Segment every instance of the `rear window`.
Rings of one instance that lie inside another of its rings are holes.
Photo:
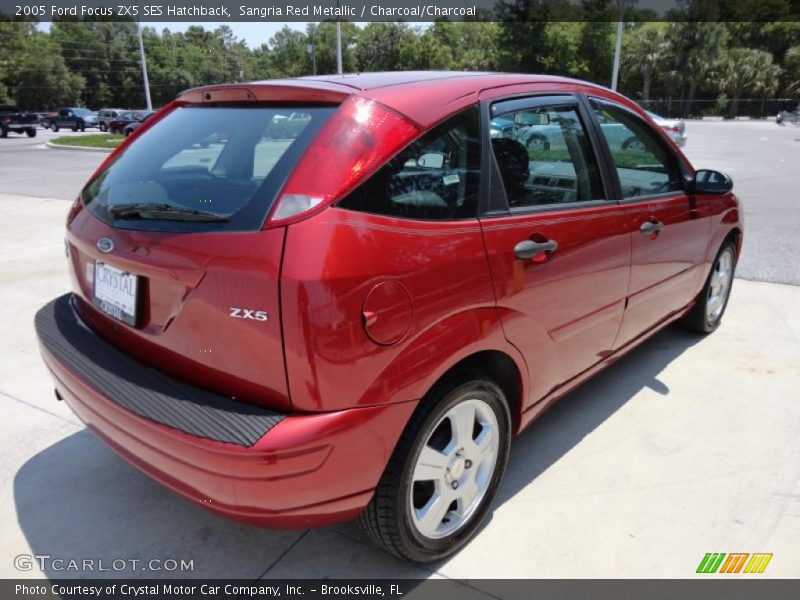
[[[174,109],[127,148],[86,186],[82,193],[83,203],[95,216],[119,228],[164,231],[256,230],[262,226],[274,198],[309,142],[336,108],[332,106],[294,107],[256,106],[191,106]]]

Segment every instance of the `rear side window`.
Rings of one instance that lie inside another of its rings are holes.
[[[507,196],[509,207],[522,209],[603,199],[604,194],[598,168],[584,128],[576,108],[571,106],[553,107],[544,106],[531,108],[499,115],[491,121],[492,146]]]
[[[477,107],[472,107],[448,119],[406,147],[354,191],[338,203],[340,207],[356,211],[402,218],[425,220],[445,220],[474,218],[477,214],[480,174],[479,112]]]
[[[119,228],[170,231],[253,230],[261,228],[272,203],[286,177],[315,134],[336,108],[331,106],[295,107],[190,106],[174,109],[121,153],[116,160],[86,186],[81,194],[84,204],[99,218]]]
[[[674,157],[650,126],[642,120],[626,111],[601,102],[591,101],[616,168],[624,198],[630,198],[672,192],[681,190],[680,173]]]

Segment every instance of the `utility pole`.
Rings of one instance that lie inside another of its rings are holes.
[[[343,74],[342,57],[342,51],[341,28],[341,16],[338,16],[336,23],[336,43],[337,65],[337,72],[340,76]],[[340,2],[341,1],[337,0],[337,9],[341,8],[340,7]]]
[[[341,25],[341,21],[337,20],[336,25],[336,33],[337,37],[336,42],[337,64],[337,72],[340,76],[343,74],[342,55]]]
[[[306,51],[310,56],[312,63],[312,75],[316,76],[317,74],[316,62],[315,49],[315,30],[312,29],[311,43],[306,45]]]
[[[144,88],[147,110],[152,111],[152,104],[150,92],[148,76],[143,41],[140,23],[137,20],[137,30],[141,64]]]
[[[611,87],[612,90],[616,91],[618,87],[621,49],[623,30],[626,0],[617,0],[619,8],[619,19],[617,23],[616,38]]]

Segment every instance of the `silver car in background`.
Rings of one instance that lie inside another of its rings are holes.
[[[657,125],[666,131],[678,146],[685,146],[688,137],[685,130],[685,122],[681,119],[668,119],[658,115],[649,111],[646,111],[648,115],[652,118]]]

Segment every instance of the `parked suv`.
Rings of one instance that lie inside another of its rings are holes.
[[[102,132],[106,132],[109,128],[111,122],[119,118],[122,113],[127,109],[103,108],[98,113],[97,119],[98,127]]]
[[[83,131],[87,128],[98,127],[97,114],[86,108],[74,108],[60,108],[55,116],[50,118],[49,125],[53,132],[57,132],[61,128],[69,128],[73,131]]]
[[[740,210],[727,175],[693,168],[667,136],[630,100],[600,86],[552,76],[412,71],[212,86],[185,92],[120,145],[85,186],[68,215],[66,240],[73,290],[38,311],[36,325],[44,360],[54,376],[56,392],[101,439],[138,468],[196,503],[230,517],[272,527],[309,527],[357,517],[376,544],[415,561],[441,560],[470,539],[488,512],[506,468],[512,438],[557,399],[671,322],[708,334],[720,326],[742,241]],[[506,123],[540,123],[559,128],[564,147],[530,150],[517,140],[491,136]],[[608,144],[601,119],[641,142],[634,150]],[[276,138],[274,124],[292,119],[293,125]]]

